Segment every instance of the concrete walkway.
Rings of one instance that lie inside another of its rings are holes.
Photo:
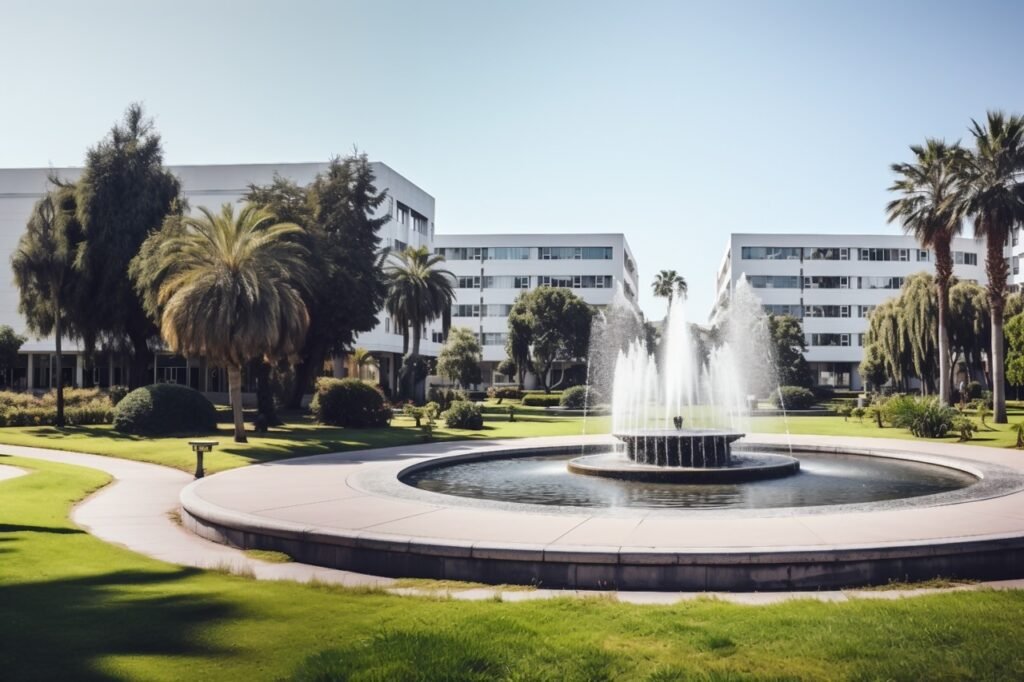
[[[892,599],[948,591],[936,589],[748,593],[608,592],[537,589],[504,590],[488,588],[456,589],[396,588],[392,579],[297,563],[270,563],[250,558],[242,551],[201,539],[185,530],[177,521],[180,491],[193,480],[191,476],[173,468],[110,457],[14,446],[0,445],[0,454],[4,454],[97,469],[113,476],[114,481],[76,506],[70,517],[75,523],[99,538],[162,561],[204,569],[220,569],[264,580],[314,581],[352,587],[376,587],[400,595],[423,596],[448,595],[455,599],[490,600],[497,598],[510,602],[571,596],[586,597],[613,597],[619,601],[638,604],[672,604],[704,597],[751,605],[773,604],[794,599],[815,599],[820,601],[839,602],[854,598]],[[1024,579],[966,585],[950,589],[956,590],[1024,588]],[[0,481],[31,472],[15,467],[0,465]]]

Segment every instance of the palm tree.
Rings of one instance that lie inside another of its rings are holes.
[[[65,426],[62,350],[63,335],[67,334],[65,304],[71,292],[74,275],[73,263],[76,246],[81,237],[81,228],[75,217],[73,187],[59,186],[36,203],[24,233],[19,240],[11,261],[15,282],[19,289],[19,310],[25,317],[29,330],[41,336],[54,334],[56,358],[56,427]]]
[[[987,289],[991,319],[991,350],[990,359],[995,423],[1007,423],[1006,409],[1003,325],[1008,267],[1004,252],[1011,230],[1024,223],[1024,118],[1018,115],[1005,116],[1002,112],[989,112],[984,125],[972,120],[971,130],[976,146],[962,166],[958,186],[958,195],[950,201],[959,216],[972,219],[976,239],[986,239],[986,257]]]
[[[356,347],[351,354],[351,361],[354,368],[359,379],[363,379],[366,370],[378,367],[378,361],[366,348],[360,347]]]
[[[308,251],[292,237],[302,229],[293,223],[278,223],[271,212],[249,204],[236,215],[232,204],[225,204],[218,215],[201,206],[198,217],[183,217],[180,230],[170,231],[150,256],[148,286],[154,287],[161,334],[172,351],[191,357],[202,357],[227,369],[230,400],[233,412],[235,442],[246,442],[241,401],[242,366],[256,357],[278,358],[297,353],[302,346],[310,319],[302,293],[309,290],[312,276],[308,263]]]
[[[400,375],[406,396],[411,398],[415,389],[416,375],[413,365],[419,356],[422,331],[426,324],[441,317],[448,319],[455,298],[454,287],[455,277],[450,271],[437,267],[444,260],[443,256],[430,253],[426,247],[410,248],[396,254],[385,270],[388,282],[388,289],[385,308],[403,330],[403,342],[406,353]],[[410,328],[412,341],[410,349],[409,344]]]
[[[686,280],[674,270],[662,270],[656,276],[652,286],[653,293],[657,297],[667,298],[670,308],[674,296],[678,294],[685,298],[688,288]]]
[[[916,159],[913,163],[895,163],[891,167],[898,177],[888,191],[899,193],[900,197],[888,203],[886,208],[889,223],[899,221],[906,233],[913,234],[923,249],[931,249],[935,255],[938,320],[939,390],[940,399],[945,405],[950,403],[951,385],[949,334],[949,290],[953,269],[951,246],[953,238],[962,232],[962,222],[950,205],[949,200],[954,193],[958,169],[964,158],[964,151],[956,144],[948,145],[942,140],[928,139],[924,146],[915,145],[910,148]]]

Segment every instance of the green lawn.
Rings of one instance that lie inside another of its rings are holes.
[[[0,457],[0,462],[34,469],[35,473],[0,483],[0,672],[2,679],[330,680],[505,680],[874,679],[1021,679],[1024,674],[1024,592],[955,593],[891,602],[859,601],[843,604],[801,602],[765,607],[743,607],[703,600],[672,607],[639,607],[602,600],[571,599],[520,604],[426,599],[248,579],[164,564],[105,543],[75,528],[68,520],[70,505],[108,480],[96,471],[26,459]]]
[[[206,470],[211,473],[254,463],[299,456],[424,442],[423,432],[415,427],[412,419],[397,417],[389,428],[347,429],[317,425],[307,416],[293,415],[280,428],[273,428],[267,435],[248,434],[249,443],[235,444],[228,424],[221,424],[218,432],[210,437],[219,443],[212,454],[205,457]],[[189,471],[195,468],[195,458],[187,443],[189,437],[149,438],[118,433],[107,425],[58,428],[48,426],[0,428],[0,444],[17,445],[76,451],[157,463]],[[585,421],[581,418],[544,414],[542,410],[523,409],[516,414],[514,423],[509,423],[507,415],[485,415],[485,426],[481,431],[448,429],[439,421],[434,432],[434,440],[478,439],[568,435],[607,432],[610,418],[593,418]]]

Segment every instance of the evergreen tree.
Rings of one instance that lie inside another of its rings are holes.
[[[790,315],[769,315],[768,322],[772,354],[776,367],[779,386],[794,386],[811,387],[814,382],[809,366],[805,358],[806,348],[806,341],[800,320]]]

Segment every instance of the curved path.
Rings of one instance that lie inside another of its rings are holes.
[[[274,564],[252,559],[239,550],[202,539],[185,530],[176,519],[181,491],[194,480],[191,476],[174,468],[103,456],[16,446],[0,445],[1,454],[81,466],[103,471],[114,477],[114,482],[88,497],[73,509],[72,520],[97,537],[151,557],[172,563],[208,569],[213,568],[251,575],[260,580],[316,581],[343,585],[380,586],[396,594],[437,595],[433,589],[389,588],[390,579],[298,563]],[[944,592],[950,589],[917,589],[877,591],[859,590],[757,593],[659,592],[621,592],[616,595],[619,600],[634,603],[667,604],[708,596],[736,603],[767,604],[793,599],[814,599],[824,601],[844,601],[851,597],[861,598],[892,599]],[[493,588],[460,589],[454,586],[449,593],[455,599],[490,600],[497,596],[507,601],[549,598],[576,594],[589,595],[595,592],[556,590],[504,591]],[[1024,580],[1008,580],[968,585],[951,589],[968,590],[983,588],[1024,589]],[[0,481],[31,473],[18,467],[0,465]]]
[[[614,510],[535,506],[464,499],[411,488],[396,481],[400,471],[447,457],[474,457],[489,453],[611,443],[611,436],[437,443],[292,459],[225,472],[192,484],[181,493],[187,526],[205,537],[238,546],[278,549],[303,560],[373,573],[594,589],[780,590],[884,582],[907,575],[919,579],[943,575],[967,575],[980,578],[1018,577],[1024,557],[1024,456],[1015,451],[929,442],[816,436],[790,438],[797,447],[902,457],[951,465],[984,474],[983,480],[961,493],[853,507],[842,506],[795,510]],[[786,444],[788,437],[753,434],[746,440],[771,447]]]

